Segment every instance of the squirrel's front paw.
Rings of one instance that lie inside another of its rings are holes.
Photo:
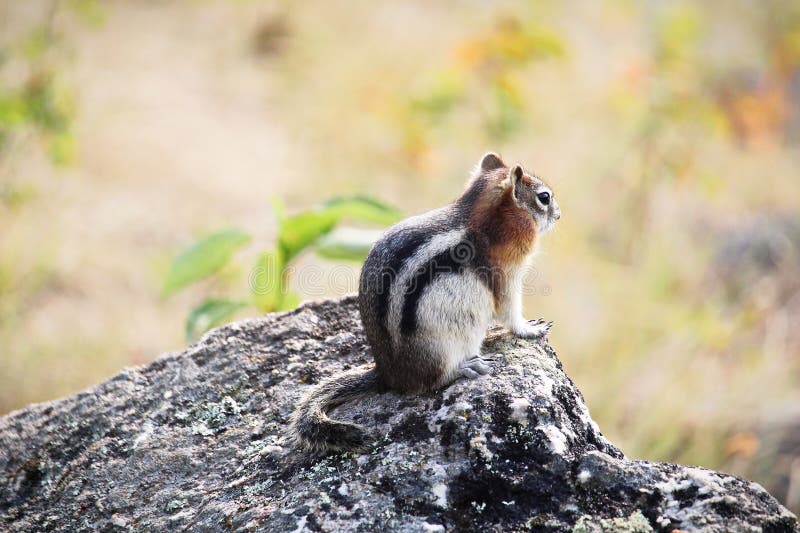
[[[541,319],[528,321],[529,322],[522,321],[512,328],[512,332],[519,337],[528,338],[535,338],[542,337],[548,334],[553,324],[553,321],[546,321],[540,318]]]

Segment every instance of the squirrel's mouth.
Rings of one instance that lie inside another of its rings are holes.
[[[548,215],[544,221],[538,229],[541,235],[542,234],[549,232],[553,229],[558,219],[552,215]]]

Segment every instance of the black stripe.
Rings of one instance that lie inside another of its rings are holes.
[[[404,292],[400,329],[402,334],[409,334],[417,329],[417,312],[419,301],[425,290],[439,275],[451,273],[461,274],[468,269],[479,271],[481,281],[488,285],[489,278],[484,271],[486,266],[485,255],[480,244],[470,232],[460,242],[436,255],[424,264],[420,266],[409,281]]]
[[[378,296],[377,305],[378,323],[387,327],[387,322],[390,300],[391,288],[400,270],[405,262],[423,245],[432,237],[432,233],[415,232],[405,235],[405,242],[400,243],[395,249],[393,243],[383,245],[390,249],[392,255],[382,267],[378,275],[377,286]]]

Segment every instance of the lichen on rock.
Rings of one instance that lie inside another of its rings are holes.
[[[371,427],[375,441],[366,453],[302,457],[284,442],[287,419],[301,395],[324,377],[371,361],[352,297],[307,304],[293,311],[234,323],[215,330],[181,353],[168,354],[146,367],[130,369],[88,391],[57,401],[28,407],[0,419],[0,530],[29,531],[123,530],[160,531],[168,529],[270,531],[549,531],[590,533],[612,531],[799,531],[795,517],[755,483],[699,468],[630,460],[601,434],[578,391],[548,343],[516,339],[498,329],[489,332],[484,350],[503,355],[491,374],[472,381],[460,381],[435,393],[409,397],[388,392],[336,408],[332,415]]]

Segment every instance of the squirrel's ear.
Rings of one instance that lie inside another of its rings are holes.
[[[510,189],[511,189],[511,193],[515,200],[517,199],[516,190],[522,183],[522,178],[525,174],[525,171],[523,170],[521,165],[514,165],[514,168],[508,171],[508,178],[505,179],[505,186]]]
[[[482,171],[491,171],[496,169],[506,167],[499,155],[493,152],[489,152],[484,155],[481,160],[479,166]]]
[[[510,186],[513,191],[520,185],[524,175],[524,171],[521,165],[515,165],[509,172],[508,179]]]

